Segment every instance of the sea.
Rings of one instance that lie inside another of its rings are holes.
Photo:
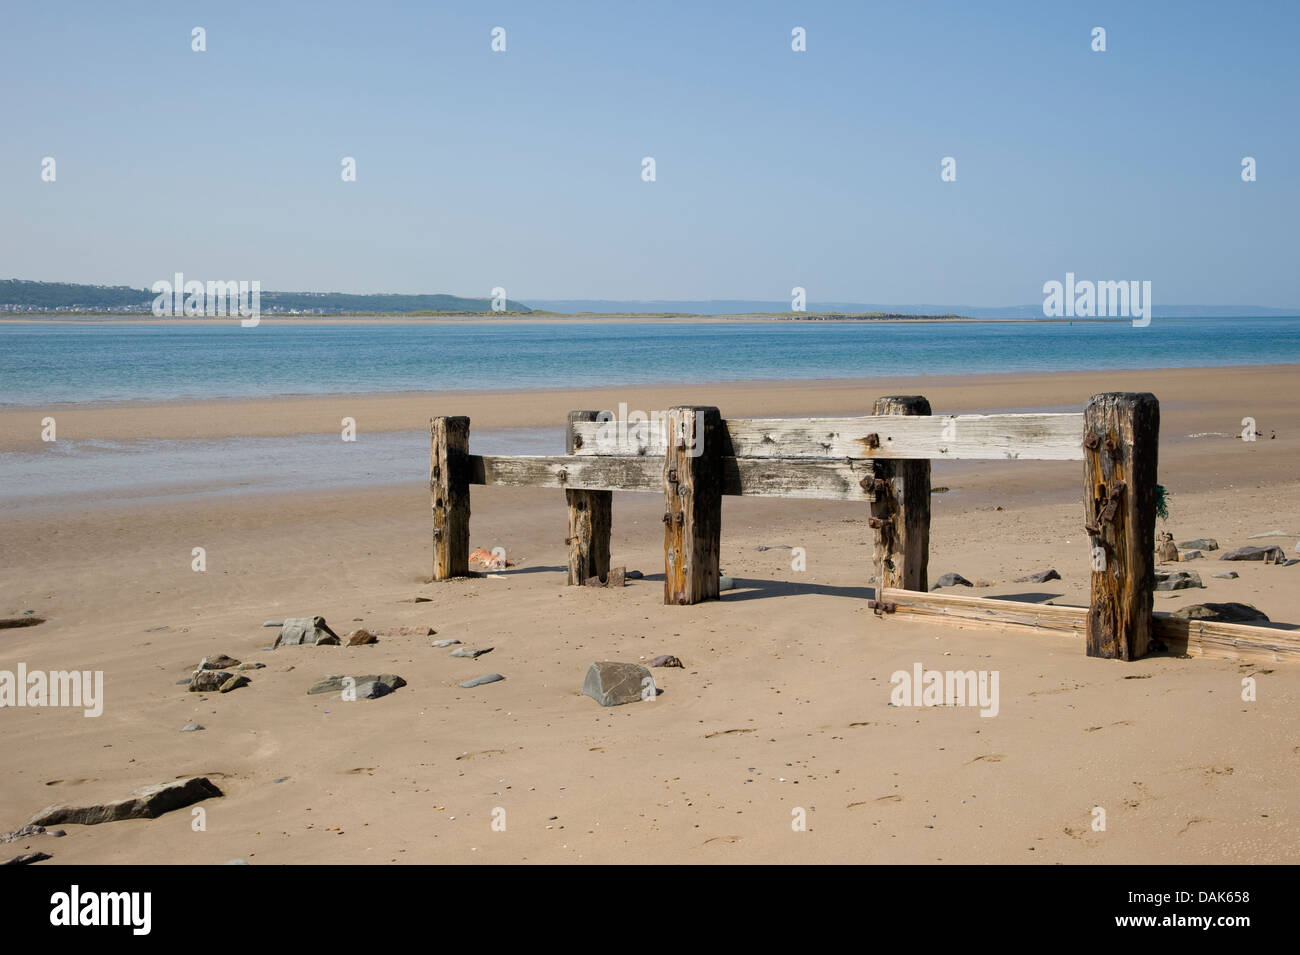
[[[253,329],[219,318],[209,324],[67,323],[48,321],[0,323],[0,410],[28,410],[53,415],[66,406],[363,393],[478,391],[673,383],[1217,366],[1300,363],[1300,318],[1157,318],[1141,328],[1127,320],[1059,322],[855,322],[831,321],[621,322],[390,324],[282,321],[268,315]],[[75,495],[146,499],[428,480],[426,432],[366,433],[342,456],[338,434],[274,438],[108,441],[62,438],[37,450],[0,452],[0,509],[35,506]],[[476,431],[476,453],[552,454],[563,451],[563,428]]]

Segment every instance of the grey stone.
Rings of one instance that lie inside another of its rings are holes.
[[[1222,573],[1214,573],[1211,577],[1223,579],[1237,579],[1239,576],[1237,572],[1233,571]]]
[[[394,689],[388,684],[375,680],[358,681],[355,688],[355,696],[357,700],[368,699],[375,699],[393,693]]]
[[[363,683],[374,682],[385,684],[391,691],[406,685],[406,681],[399,676],[392,674],[382,674],[380,675],[364,675],[352,677],[358,687]],[[332,692],[340,692],[343,688],[343,680],[348,677],[340,675],[333,675],[316,683],[306,692],[310,695]]]
[[[193,777],[136,789],[126,799],[81,807],[65,805],[52,805],[40,811],[31,819],[30,824],[47,826],[62,823],[90,825],[127,819],[152,818],[206,799],[223,796],[222,791],[205,777]]]
[[[958,574],[954,573],[947,573],[940,577],[930,589],[933,591],[941,588],[960,585],[969,587],[973,586],[970,581]]]
[[[241,661],[225,654],[219,654],[213,657],[205,657],[195,669],[224,670],[238,666]]]
[[[53,857],[49,853],[39,852],[24,854],[12,858],[1,864],[4,865],[25,865],[47,860]]]
[[[1016,578],[1015,582],[1023,582],[1044,583],[1053,580],[1060,580],[1062,576],[1054,569],[1050,569],[1042,571],[1019,578]]]
[[[647,666],[654,668],[655,667],[683,668],[683,664],[676,656],[665,654],[653,658],[647,662]]]
[[[1194,588],[1199,588],[1204,586],[1200,577],[1196,572],[1186,571],[1169,572],[1165,571],[1155,571],[1155,591],[1173,591]]]
[[[319,646],[336,646],[341,644],[341,640],[336,634],[321,634],[316,640],[314,645]]]
[[[28,824],[12,832],[6,832],[0,833],[0,845],[24,840],[37,835],[47,834],[51,836],[62,836],[67,834],[62,830],[48,830],[41,825]]]
[[[1206,538],[1197,538],[1197,539],[1181,542],[1177,546],[1182,549],[1209,551],[1219,550],[1218,540]]]
[[[180,732],[196,732],[205,730],[205,727],[195,722],[191,722],[183,726]]]
[[[491,647],[480,649],[466,647],[461,647],[450,652],[450,656],[456,657],[473,659],[491,652],[495,648]]]
[[[1193,550],[1189,551],[1179,552],[1178,557],[1178,561],[1183,562],[1203,558],[1203,553],[1199,550]]]
[[[611,568],[608,575],[606,586],[612,588],[621,587],[625,586],[626,574],[626,569],[623,567]]]
[[[250,685],[249,677],[242,675],[233,675],[220,686],[219,691],[224,694],[245,686]]]
[[[223,865],[249,865],[248,862],[241,858],[236,858],[223,863]]]
[[[458,645],[462,642],[457,639],[441,639],[432,642],[431,646],[435,648],[443,648]]]
[[[1219,560],[1236,561],[1262,561],[1270,563],[1280,562],[1286,559],[1285,554],[1281,547],[1274,545],[1268,547],[1252,546],[1246,546],[1222,555]]]
[[[319,645],[326,642],[339,643],[339,637],[329,627],[323,617],[315,616],[307,618],[286,618],[283,622],[282,629],[275,642],[274,647],[314,644]],[[332,642],[324,639],[332,637]]]
[[[457,684],[462,688],[471,688],[482,685],[498,682],[506,678],[500,674],[491,673]]]
[[[284,627],[284,621],[272,621],[268,620],[263,622],[262,626],[266,628],[277,627]]]
[[[1291,537],[1297,535],[1286,532],[1280,529],[1267,532],[1250,535],[1247,539],[1257,539],[1275,537]]]
[[[732,577],[726,576],[720,576],[719,583],[719,591],[725,591],[734,589],[736,585],[735,581]]]
[[[1207,603],[1193,605],[1175,610],[1170,616],[1180,619],[1191,620],[1206,620],[1222,622],[1269,622],[1269,618],[1252,605],[1235,602]]]
[[[239,670],[252,670],[265,668],[265,664],[261,662],[247,662],[241,664],[236,668]]]
[[[653,676],[646,667],[636,664],[605,661],[591,664],[585,678],[582,693],[593,698],[602,706],[613,706],[643,700],[643,688],[651,694],[656,692]]]
[[[626,572],[627,579],[634,580],[642,579],[644,576],[643,572],[636,570],[631,570]]]
[[[189,681],[189,692],[217,692],[225,682],[234,675],[225,671],[203,670],[196,670]]]

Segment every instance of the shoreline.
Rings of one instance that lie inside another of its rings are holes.
[[[47,415],[56,416],[58,437],[123,441],[145,438],[271,437],[336,432],[343,417],[356,419],[358,434],[427,429],[430,416],[468,414],[477,428],[550,427],[564,424],[569,410],[597,407],[613,410],[625,402],[630,409],[655,410],[682,404],[715,404],[728,417],[854,416],[868,414],[876,397],[888,394],[925,394],[937,413],[990,413],[1009,410],[1081,409],[1091,394],[1115,390],[1153,391],[1169,411],[1171,403],[1205,404],[1220,393],[1235,397],[1242,411],[1215,431],[1239,431],[1241,417],[1249,415],[1266,427],[1272,407],[1296,385],[1297,364],[1044,372],[1019,372],[855,378],[761,380],[495,391],[381,392],[220,399],[0,406],[0,451],[30,450],[41,446],[40,421]],[[1252,370],[1244,380],[1241,368]]]

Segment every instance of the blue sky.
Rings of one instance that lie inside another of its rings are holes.
[[[444,292],[482,297],[502,285],[512,299],[786,299],[798,284],[816,301],[1001,305],[1041,302],[1043,282],[1065,277],[1150,280],[1159,303],[1300,306],[1297,242],[1300,82],[1295,51],[1300,4],[1290,2],[1152,3],[525,3],[28,3],[8,5],[0,45],[4,137],[0,142],[0,277],[146,286],[179,270],[196,279],[258,279],[267,290]],[[1241,182],[1241,157],[1256,157],[1259,181]],[[357,182],[340,181],[342,157],[356,157]],[[940,182],[940,160],[956,158],[957,182]],[[641,181],[641,157],[656,158],[657,182]],[[492,27],[506,28],[506,53],[490,50]],[[1107,29],[1107,52],[1091,51],[1091,29]],[[192,27],[206,29],[207,52],[190,50]],[[42,157],[56,158],[57,181],[40,180]],[[791,51],[793,27],[807,29],[807,52]]]

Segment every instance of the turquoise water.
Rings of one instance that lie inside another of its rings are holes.
[[[44,406],[67,402],[146,401],[374,392],[515,389],[652,383],[1102,369],[1300,363],[1300,318],[1154,319],[1148,327],[1134,328],[1127,320],[1101,323],[934,323],[731,322],[715,324],[612,324],[290,325],[267,317],[256,329],[217,319],[211,325],[53,324],[37,322],[0,325],[0,406]]]

